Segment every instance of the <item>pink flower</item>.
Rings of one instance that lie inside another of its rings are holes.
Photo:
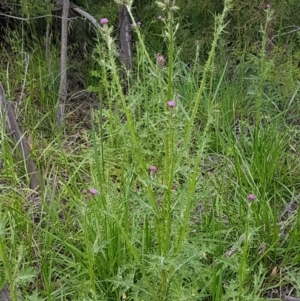
[[[156,18],[158,18],[158,20],[162,20],[162,16],[160,15]]]
[[[90,188],[89,190],[92,195],[96,195],[99,194],[99,191],[94,188]]]
[[[135,24],[139,27],[140,27],[142,23],[139,21]],[[133,24],[131,24],[131,27],[134,28],[136,26]]]
[[[157,57],[157,61],[160,62],[164,62],[164,56],[162,54],[158,54]]]
[[[99,23],[102,25],[104,25],[108,23],[109,22],[108,18],[104,18],[100,19]]]
[[[270,4],[266,4],[266,8],[267,10],[270,9]]]
[[[157,65],[159,69],[162,69],[164,67],[165,59],[163,55],[159,53],[159,55],[158,53],[156,58],[157,62]]]
[[[149,167],[150,171],[150,175],[152,175],[152,176],[156,174],[158,170],[159,169],[155,166],[151,166]]]
[[[256,198],[257,197],[253,194],[249,194],[248,197],[247,197],[250,202],[253,202]]]
[[[174,108],[176,106],[176,102],[173,100],[171,100],[167,102],[167,104],[170,108]]]

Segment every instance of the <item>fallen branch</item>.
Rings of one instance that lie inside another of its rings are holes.
[[[296,31],[300,31],[300,27],[298,27],[294,25],[295,26],[291,26],[291,27],[295,27],[294,29],[287,32],[282,33],[274,35],[271,39],[272,41],[277,37],[280,35],[281,36],[287,35],[293,33],[298,32]]]
[[[300,301],[300,298],[297,298],[289,296],[282,296],[281,300],[282,298],[282,301]]]
[[[14,113],[11,104],[6,100],[4,91],[1,81],[0,83],[0,107],[1,115],[0,117],[5,116],[6,118],[6,124],[8,133],[12,136],[22,155],[24,161],[27,164],[28,174],[30,178],[30,188],[37,191],[40,187],[40,180],[37,167],[33,159],[31,159],[31,155],[30,148],[22,133],[20,129]]]
[[[74,6],[70,8],[73,10],[74,10],[74,11],[88,20],[93,24],[96,29],[99,29],[100,27],[100,25],[95,18],[85,11],[79,7],[78,6]]]

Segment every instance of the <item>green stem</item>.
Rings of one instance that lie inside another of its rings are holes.
[[[172,83],[173,65],[173,55],[174,47],[173,42],[174,44],[173,29],[173,21],[172,16],[170,11],[169,16],[169,49],[168,56],[169,54],[168,61],[169,59],[168,66],[168,82],[167,97],[167,101],[171,99],[172,97]]]
[[[12,301],[16,301],[18,300],[17,296],[17,292],[15,286],[14,279],[13,275],[11,271],[12,265],[10,264],[6,255],[7,255],[7,251],[3,242],[2,238],[0,238],[0,256],[2,260],[4,268],[5,269],[8,280],[10,287],[10,292]]]

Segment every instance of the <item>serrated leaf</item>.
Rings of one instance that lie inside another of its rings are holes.
[[[19,272],[16,279],[16,283],[19,285],[23,285],[33,281],[36,276],[37,276],[37,271],[31,267],[26,267],[19,271]]]

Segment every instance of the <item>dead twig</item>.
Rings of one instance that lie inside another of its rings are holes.
[[[300,298],[290,297],[292,296],[285,296],[285,295],[281,297],[282,301],[300,301]]]
[[[61,39],[61,67],[59,95],[59,102],[56,113],[56,127],[59,128],[63,125],[65,108],[65,105],[67,97],[67,55],[68,33],[68,18],[70,2],[69,0],[64,0],[66,1],[63,1],[62,24]]]
[[[34,161],[31,157],[31,153],[30,148],[22,133],[20,129],[14,113],[11,104],[6,100],[4,91],[1,81],[0,83],[0,108],[2,113],[0,117],[5,116],[6,122],[7,130],[13,138],[21,153],[24,160],[27,164],[28,174],[30,178],[30,188],[33,190],[38,190],[40,186],[40,180],[37,167]]]
[[[96,29],[99,29],[100,27],[100,25],[95,18],[85,11],[79,7],[77,6],[73,6],[75,7],[71,7],[72,9],[73,10],[80,15],[88,20],[93,24]]]
[[[280,35],[281,36],[287,35],[298,31],[300,30],[300,27],[296,27],[295,25],[296,28],[290,31],[283,33],[274,35],[271,39],[272,41],[277,37]]]

